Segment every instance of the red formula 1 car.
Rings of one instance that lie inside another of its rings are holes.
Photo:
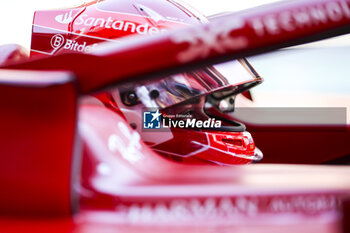
[[[262,153],[255,145],[251,136],[242,123],[231,120],[229,116],[223,114],[234,110],[235,96],[240,93],[262,82],[263,81],[245,58],[222,65],[210,66],[198,70],[180,74],[176,74],[153,81],[130,82],[96,96],[105,106],[125,118],[129,124],[140,134],[142,139],[156,151],[169,159],[184,163],[197,164],[223,164],[230,165],[245,164],[262,160]],[[109,0],[107,1],[95,1],[75,8],[63,10],[37,11],[34,17],[31,52],[31,57],[53,56],[70,53],[88,53],[102,43],[107,41],[119,43],[120,39],[132,35],[144,36],[157,34],[176,29],[209,22],[204,16],[193,10],[188,9],[176,2],[160,0],[156,1],[131,1]],[[155,130],[146,130],[143,124],[144,113],[146,109],[160,109],[164,122],[162,133]],[[204,121],[207,125],[195,130],[197,121]],[[177,126],[182,121],[186,127]],[[141,64],[134,63],[135,69]],[[219,123],[220,127],[215,127],[215,123]],[[215,109],[222,110],[215,113]]]
[[[146,139],[137,121],[131,123],[128,114],[141,112],[135,106],[152,107],[149,103],[157,104],[163,113],[168,115],[168,123],[174,120],[171,115],[187,115],[182,110],[195,109],[199,106],[207,116],[220,116],[231,108],[232,97],[259,83],[261,79],[244,59],[236,65],[251,76],[235,83],[227,82],[224,89],[215,86],[219,81],[228,80],[221,72],[214,75],[208,75],[217,70],[215,64],[299,43],[350,32],[349,1],[332,0],[328,1],[297,1],[220,17],[209,23],[186,27],[150,37],[128,38],[120,41],[100,45],[88,54],[65,52],[52,56],[16,62],[7,61],[0,72],[1,82],[1,133],[0,182],[2,189],[0,201],[0,231],[5,232],[56,232],[162,232],[166,231],[183,232],[189,231],[292,232],[348,232],[347,220],[349,213],[348,199],[350,184],[346,178],[350,173],[348,167],[330,167],[275,165],[252,165],[244,167],[227,167],[183,164],[167,160],[164,156],[182,158],[185,153],[179,154],[161,144]],[[290,30],[280,27],[274,31],[259,27],[258,23],[274,17],[277,24],[281,18],[302,10],[311,14],[311,9],[322,9],[327,13],[323,23],[306,24]],[[227,132],[221,137],[223,127],[220,132],[200,128],[197,132],[209,135],[224,143],[224,148],[234,148],[221,154],[236,154],[241,157],[249,150],[250,138],[246,133],[234,132],[230,138]],[[73,25],[70,13],[60,14],[50,19],[68,22],[70,31]],[[66,46],[67,38],[52,35],[52,44],[62,43],[56,49]],[[112,86],[116,87],[96,99],[89,96]],[[201,138],[194,138],[193,145],[207,149]],[[203,89],[198,84],[200,79],[202,84],[209,80],[217,81]],[[8,53],[20,59],[22,53],[15,49]],[[156,18],[153,11],[142,7],[148,12],[150,20]],[[208,120],[202,116],[193,113],[196,120]],[[154,95],[154,86],[158,90],[169,90]],[[151,111],[151,124],[154,116],[161,113]],[[162,150],[163,157],[157,154],[155,150]],[[134,93],[129,94],[130,87]]]
[[[296,163],[300,164],[349,163],[350,149],[346,142],[350,139],[350,133],[344,129],[346,122],[346,109],[324,108],[290,108],[286,109],[266,108],[252,99],[249,89],[262,82],[262,79],[246,59],[219,65],[209,66],[198,70],[171,76],[154,81],[128,83],[96,96],[104,105],[124,117],[138,132],[146,143],[159,153],[170,159],[184,163],[201,164],[205,163],[216,164],[243,164],[262,160],[262,151],[269,155],[261,162],[268,163]],[[36,12],[34,18],[31,51],[31,57],[46,56],[53,56],[66,53],[88,53],[102,42],[108,41],[118,43],[121,38],[132,35],[144,36],[162,33],[170,30],[208,22],[206,18],[195,10],[186,8],[178,2],[154,1],[131,1],[110,0],[106,1],[95,1],[74,8]],[[212,118],[223,120],[223,128],[195,130],[173,127],[165,133],[143,131],[142,120],[145,108],[161,109],[163,114],[178,119],[185,115],[185,118],[206,120]],[[252,26],[262,35],[279,30],[322,23],[327,16],[333,18],[332,12],[339,9],[331,4],[323,11],[317,8],[312,8],[309,15],[303,11],[290,15],[277,26],[278,14],[268,20],[252,21]],[[210,17],[211,21],[219,20],[224,14]],[[237,47],[242,46],[242,41],[238,40],[233,43]],[[256,147],[253,138],[255,138],[261,150]],[[185,54],[184,59],[192,58],[190,54]],[[287,101],[280,92],[280,99]],[[311,146],[321,143],[323,147]],[[247,127],[253,137],[246,131]],[[270,24],[276,24],[275,29]],[[343,7],[345,14],[347,9]]]

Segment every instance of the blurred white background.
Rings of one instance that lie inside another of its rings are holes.
[[[29,49],[30,47],[31,34],[33,17],[35,10],[51,9],[56,8],[63,8],[67,6],[71,6],[78,5],[84,2],[84,0],[0,0],[0,45],[4,44],[13,43],[22,45]]]

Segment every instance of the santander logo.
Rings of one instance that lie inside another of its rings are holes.
[[[76,26],[94,27],[98,27],[108,29],[127,32],[131,33],[135,33],[143,35],[149,35],[156,34],[167,31],[166,29],[162,29],[153,26],[148,23],[137,23],[130,21],[119,20],[114,17],[110,16],[100,17],[102,18],[91,17],[87,14],[82,14],[75,18],[73,16],[73,12],[72,10],[64,14],[60,14],[55,17],[55,19],[58,23],[65,24],[73,23]]]
[[[72,16],[73,12],[71,9],[71,11],[64,14],[57,15],[55,18],[56,21],[62,24],[68,24],[72,22],[73,21],[73,17]]]

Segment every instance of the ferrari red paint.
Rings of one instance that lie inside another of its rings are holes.
[[[180,164],[165,159],[149,147],[121,115],[90,95],[97,91],[131,80],[143,80],[211,64],[290,45],[346,33],[350,30],[349,0],[311,0],[277,4],[268,7],[226,16],[212,23],[184,28],[145,38],[130,38],[117,44],[113,42],[105,44],[90,54],[78,53],[68,53],[6,65],[0,70],[0,130],[0,232],[12,233],[27,232],[87,233],[94,232],[252,232],[348,233],[350,170],[347,166],[255,165],[231,167]],[[214,135],[211,140],[228,148],[232,145],[251,150],[253,145],[248,134],[243,134],[233,137]],[[67,24],[75,13],[61,11],[54,19]],[[79,19],[85,25],[89,17]],[[105,27],[108,20],[98,20]]]
[[[196,131],[192,132],[175,128],[171,132],[176,135],[173,139],[161,144],[151,147],[157,152],[173,160],[184,163],[199,164],[209,164],[207,163],[222,165],[229,165],[248,164],[254,161],[256,162],[262,160],[262,154],[258,154],[252,136],[247,132],[212,132],[208,131],[200,132]],[[200,150],[195,156],[188,156],[180,157],[175,155],[190,155]]]
[[[33,71],[29,72],[6,70],[0,70],[1,93],[2,97],[0,102],[2,113],[1,117],[0,138],[1,142],[0,171],[1,169],[0,182],[1,187],[0,214],[52,216],[70,216],[77,207],[76,201],[78,197],[72,191],[73,180],[77,179],[77,166],[74,162],[74,157],[79,155],[75,153],[76,143],[77,93],[73,77],[67,72],[39,72]]]
[[[119,38],[132,35],[154,35],[163,33],[169,30],[184,27],[190,24],[199,23],[197,18],[187,13],[184,8],[180,8],[180,5],[176,4],[171,1],[167,1],[154,3],[153,1],[143,1],[131,3],[128,1],[119,1],[117,5],[112,1],[96,1],[89,4],[85,4],[79,7],[65,10],[37,11],[34,17],[31,52],[34,57],[36,54],[47,55],[52,55],[60,53],[65,53],[80,52],[89,53],[101,43],[107,41],[114,42],[116,38]],[[167,11],[167,17],[163,17],[158,12]]]

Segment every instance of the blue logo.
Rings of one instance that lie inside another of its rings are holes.
[[[160,129],[161,127],[161,112],[160,114],[158,109],[157,111],[153,112],[149,111],[144,112],[143,115],[143,128],[146,129]]]

